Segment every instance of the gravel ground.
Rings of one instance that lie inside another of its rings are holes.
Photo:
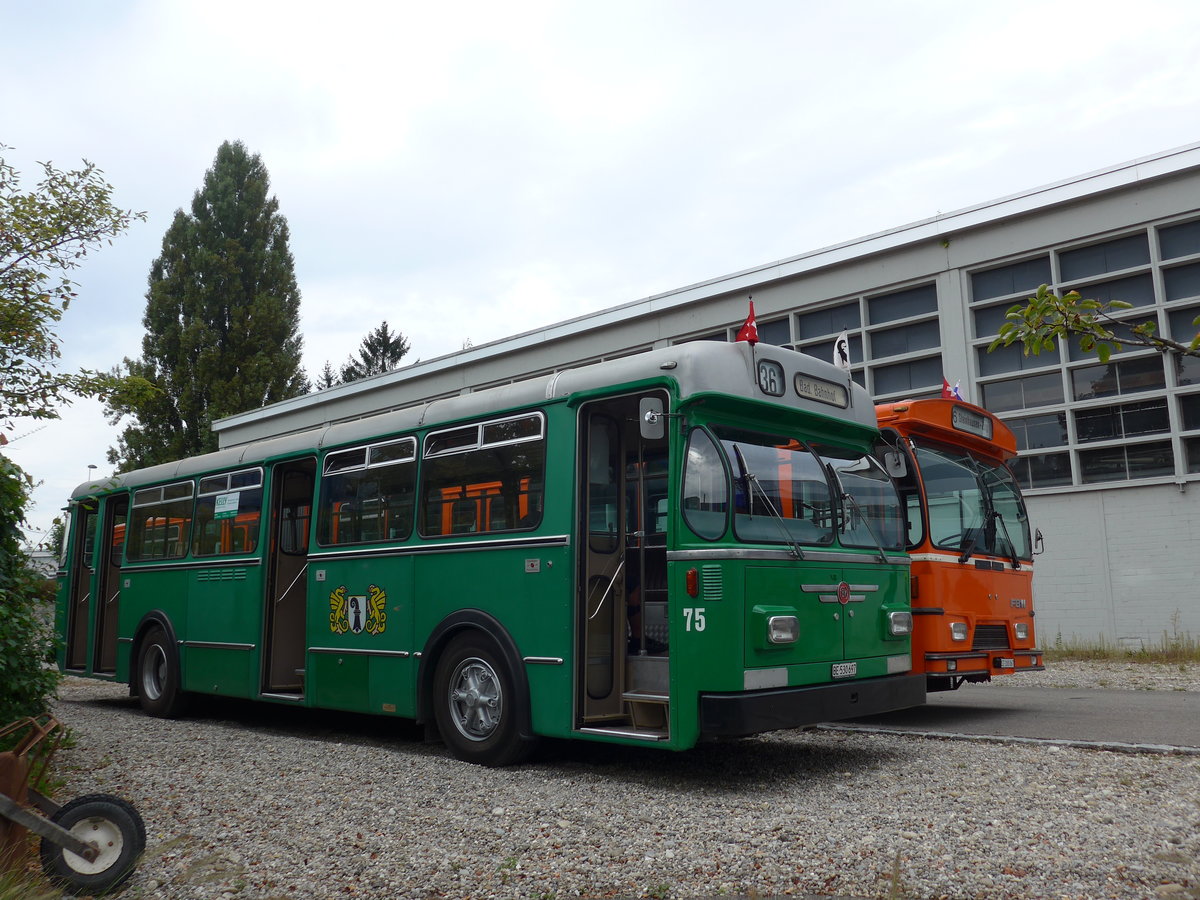
[[[530,765],[496,771],[460,763],[400,722],[220,701],[205,702],[188,720],[168,721],[143,716],[122,686],[68,678],[56,711],[77,737],[76,745],[59,753],[64,799],[94,791],[121,794],[136,805],[147,823],[148,849],[124,896],[136,898],[599,898],[813,895],[876,898],[1200,898],[1200,756],[1133,754],[1081,749],[824,731],[782,732],[677,754],[573,742],[552,744]],[[1025,679],[1044,686],[1200,690],[1200,667],[1063,663]]]

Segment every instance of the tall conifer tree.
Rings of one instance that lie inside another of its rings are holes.
[[[190,214],[178,209],[150,271],[141,359],[124,361],[129,374],[144,376],[162,392],[135,405],[109,403],[111,421],[133,416],[108,458],[123,471],[215,450],[218,442],[210,427],[214,420],[308,392],[308,383],[301,367],[302,337],[298,334],[300,294],[295,277],[287,224],[269,190],[269,175],[261,160],[240,142],[224,142],[192,201]]]
[[[362,339],[357,357],[351,356],[341,368],[340,377],[341,383],[348,383],[395,370],[410,348],[409,341],[401,332],[392,332],[385,320]]]

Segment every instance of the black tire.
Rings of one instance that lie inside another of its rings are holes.
[[[136,680],[140,705],[145,712],[152,716],[166,718],[176,717],[185,712],[189,697],[181,688],[180,666],[177,649],[162,628],[156,627],[148,632],[141,643],[133,676]]]
[[[40,855],[44,874],[52,882],[68,894],[100,894],[113,890],[130,877],[145,847],[146,840],[144,823],[134,807],[120,798],[103,794],[93,794],[78,798],[60,807],[50,819],[86,843],[96,842],[101,853],[94,862],[89,862],[82,857],[59,846],[47,838],[41,838]]]
[[[439,659],[434,680],[433,706],[440,735],[455,757],[461,760],[494,767],[514,764],[526,759],[536,746],[535,739],[521,737],[519,725],[526,699],[517,695],[512,676],[503,657],[490,641],[478,634],[470,633],[454,638]]]

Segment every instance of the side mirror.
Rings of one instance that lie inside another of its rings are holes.
[[[882,455],[882,459],[885,469],[890,476],[895,479],[899,479],[907,476],[907,467],[905,455],[900,450],[887,450]]]
[[[663,407],[661,399],[654,397],[644,397],[640,399],[639,418],[640,435],[645,440],[661,440],[665,433],[665,427],[666,417],[663,412]]]
[[[1033,555],[1039,555],[1044,553],[1044,541],[1042,533],[1039,529],[1035,529]]]

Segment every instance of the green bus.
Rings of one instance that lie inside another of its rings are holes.
[[[684,750],[705,739],[741,736],[922,704],[925,678],[911,673],[909,561],[904,552],[903,513],[894,483],[870,455],[879,437],[871,398],[834,366],[780,347],[695,341],[253,443],[83,484],[73,493],[57,606],[63,672],[124,682],[151,716],[177,716],[196,693],[403,717],[433,727],[456,757],[493,766],[521,761],[540,737],[586,739]]]

